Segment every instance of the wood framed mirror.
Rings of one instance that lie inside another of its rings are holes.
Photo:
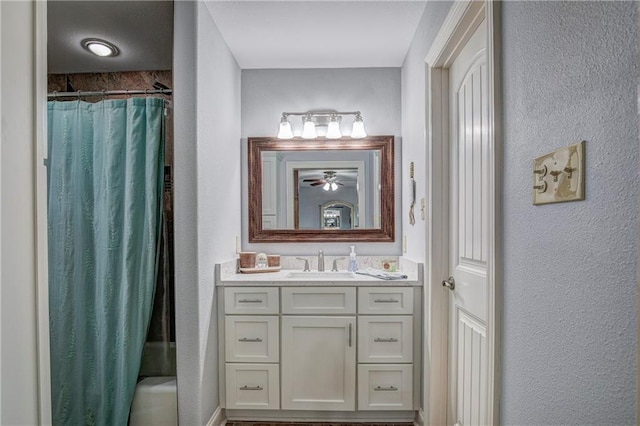
[[[323,138],[311,140],[298,138],[285,140],[275,138],[253,137],[248,138],[248,237],[250,243],[279,242],[391,242],[395,241],[394,200],[394,136],[370,136],[362,139],[327,139]],[[336,205],[331,214],[337,216],[332,219],[323,217],[327,205]],[[348,213],[342,211],[343,206],[352,206]]]

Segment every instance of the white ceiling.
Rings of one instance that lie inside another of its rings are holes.
[[[332,0],[316,1],[214,1],[206,2],[216,24],[241,68],[245,69],[268,68],[345,68],[372,67],[401,67],[427,1],[402,1],[398,0],[378,1],[336,1]]]
[[[206,5],[241,69],[277,68],[326,68],[401,67],[427,0],[345,1],[330,0],[316,1],[297,0],[291,1],[249,1],[239,0],[227,1],[209,0]],[[172,69],[173,5],[172,1],[68,1],[48,0],[48,51],[49,73],[62,73],[149,70]],[[91,37],[103,38],[116,44],[121,54],[112,58],[99,58],[89,54],[80,47],[80,40]]]

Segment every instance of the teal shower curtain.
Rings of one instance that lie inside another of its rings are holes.
[[[80,101],[48,103],[48,196],[49,292],[53,425],[126,425],[135,388],[150,317],[156,278],[161,211],[163,151],[164,100],[155,98],[131,98],[124,100],[107,100],[93,104]]]

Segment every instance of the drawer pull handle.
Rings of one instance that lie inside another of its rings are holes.
[[[397,387],[391,386],[386,387],[378,386],[374,388],[374,391],[397,391],[398,389]]]
[[[241,390],[260,391],[263,390],[263,387],[259,386],[251,387],[246,385],[239,388]]]
[[[241,338],[237,340],[241,342],[261,342],[264,340],[260,338]]]
[[[394,338],[376,338],[375,337],[374,342],[398,342],[398,339]]]
[[[374,302],[377,303],[397,303],[400,302],[396,299],[375,299]]]
[[[262,303],[262,300],[260,299],[241,299],[240,298],[239,303]]]
[[[352,345],[352,325],[353,324],[349,323],[348,330],[348,346],[351,347]]]

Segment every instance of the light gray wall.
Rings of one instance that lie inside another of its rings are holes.
[[[638,193],[637,66],[636,4],[632,2],[503,2],[504,139],[504,279],[502,424],[635,424],[636,378],[637,283],[636,278]],[[583,139],[586,140],[586,201],[542,206],[531,205],[532,158]]]
[[[35,215],[36,211],[34,174],[35,144],[34,83],[35,79],[33,47],[35,28],[33,17],[35,4],[31,2],[0,2],[0,107],[2,114],[0,140],[0,232],[2,236],[0,252],[0,277],[1,285],[0,322],[1,326],[0,379],[0,424],[23,425],[33,425],[39,422],[36,328],[37,311],[36,304],[36,256]]]
[[[247,230],[247,200],[246,137],[276,136],[282,112],[302,112],[310,110],[329,109],[341,111],[361,111],[367,133],[371,135],[394,135],[396,147],[396,166],[396,241],[392,243],[357,243],[356,252],[363,255],[401,255],[401,226],[402,206],[400,202],[400,161],[401,153],[400,69],[395,68],[361,69],[294,69],[272,70],[242,70],[242,167],[243,171],[242,226],[242,249],[246,250],[291,255],[315,254],[320,247],[329,255],[349,254],[349,243],[249,244]],[[295,133],[301,130],[300,119],[290,118]],[[343,120],[343,130],[350,133],[351,115]]]
[[[219,404],[218,384],[217,297],[214,284],[214,264],[235,258],[235,238],[241,227],[238,211],[227,206],[240,206],[240,146],[231,142],[240,140],[240,70],[213,21],[204,2],[175,2],[175,27],[174,70],[175,134],[180,135],[175,142],[175,233],[176,271],[176,318],[179,415],[180,423],[189,425],[206,424]]]
[[[427,221],[422,219],[420,212],[420,198],[427,199],[428,156],[426,138],[426,72],[425,58],[451,6],[451,2],[445,1],[429,1],[426,7],[402,67],[402,134],[403,138],[402,173],[402,206],[408,206],[411,199],[409,180],[409,168],[410,162],[414,161],[414,177],[416,184],[416,204],[414,211],[416,222],[413,226],[409,224],[408,213],[401,216],[403,230],[407,240],[407,250],[405,256],[420,261],[426,259],[427,243],[425,237],[427,230]]]
[[[401,221],[407,241],[407,249],[405,256],[420,262],[427,262],[427,221],[422,219],[420,211],[420,199],[428,197],[427,185],[428,169],[428,156],[426,138],[426,106],[427,102],[425,58],[451,6],[451,2],[437,1],[428,1],[402,68],[402,133],[404,142],[402,161],[402,206],[408,206],[411,198],[409,182],[409,162],[414,161],[416,189],[416,204],[414,211],[416,222],[413,226],[409,224],[408,213],[396,219]],[[423,408],[428,412],[430,348],[425,345],[423,353],[424,376],[422,382],[422,394],[421,403]],[[428,330],[429,306],[429,287],[425,287],[423,305],[425,310],[423,330]],[[425,418],[430,418],[427,412]],[[426,331],[423,332],[426,340]]]

